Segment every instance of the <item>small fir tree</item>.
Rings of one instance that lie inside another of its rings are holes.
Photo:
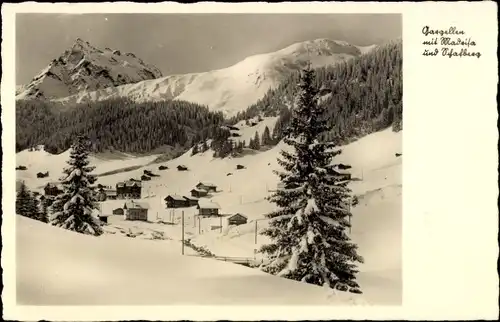
[[[261,149],[260,148],[260,141],[258,132],[256,130],[253,140],[253,145],[252,149],[257,150]]]
[[[268,198],[278,206],[278,210],[267,215],[270,226],[261,233],[271,238],[271,243],[262,247],[260,251],[267,255],[268,261],[261,266],[264,271],[291,279],[343,290],[351,288],[351,292],[360,292],[355,277],[357,270],[356,262],[363,262],[362,257],[357,254],[357,245],[351,242],[346,230],[349,226],[348,216],[351,216],[348,205],[351,191],[347,188],[346,177],[337,171],[335,165],[331,164],[332,158],[341,153],[334,143],[326,143],[319,140],[321,134],[328,130],[323,108],[317,104],[317,91],[313,86],[314,72],[308,68],[302,73],[296,107],[293,111],[290,126],[284,131],[284,141],[294,149],[290,152],[281,151],[282,159],[278,159],[279,164],[284,168],[284,172],[277,172],[284,186]]]
[[[34,219],[38,219],[38,213],[35,207],[34,198],[31,194],[29,190],[24,182],[22,182],[19,188],[16,198],[16,214],[24,216],[30,218]]]
[[[266,126],[262,135],[261,144],[264,146],[271,145],[272,143],[270,134],[270,130],[269,130],[268,126]]]
[[[92,185],[97,179],[89,173],[95,169],[89,165],[88,157],[90,145],[88,140],[83,135],[76,138],[72,147],[69,161],[67,162],[69,166],[63,170],[64,175],[61,179],[61,183],[63,187],[63,193],[57,197],[52,205],[53,218],[51,224],[80,233],[98,236],[103,233],[102,229],[98,220],[93,214],[93,210],[98,210],[94,195]]]

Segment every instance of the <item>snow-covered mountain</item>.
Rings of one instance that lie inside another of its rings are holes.
[[[139,102],[169,99],[183,100],[208,106],[210,109],[224,112],[227,116],[231,116],[244,109],[261,99],[269,89],[277,86],[283,78],[291,72],[303,68],[310,60],[312,67],[319,67],[334,64],[340,61],[359,56],[374,49],[376,46],[361,47],[352,45],[345,42],[326,39],[318,39],[310,41],[296,43],[279,51],[251,56],[228,68],[206,72],[178,75],[173,75],[120,86],[109,86],[96,91],[84,90],[76,94],[57,100],[66,103],[78,103],[103,100],[121,97],[126,97]]]
[[[55,59],[26,85],[16,89],[16,95],[18,99],[55,99],[65,97],[79,93],[93,91],[142,81],[162,77],[161,71],[156,67],[146,64],[132,53],[122,53],[118,50],[114,50],[107,48],[103,50],[97,48],[82,39],[78,38],[70,49],[65,51],[61,56]]]

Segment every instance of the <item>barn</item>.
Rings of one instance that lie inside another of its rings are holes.
[[[241,214],[237,213],[237,214],[231,216],[227,218],[228,225],[239,225],[246,224],[248,220],[247,217]]]
[[[219,211],[220,207],[217,203],[204,199],[199,199],[197,208],[199,211],[199,215],[202,216],[219,216]]]
[[[125,220],[136,220],[147,221],[148,217],[148,210],[149,206],[145,203],[140,203],[133,201],[129,201],[125,203],[123,208],[124,212],[124,216]]]

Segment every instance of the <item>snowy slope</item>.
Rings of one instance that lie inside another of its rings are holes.
[[[254,269],[213,260],[179,255],[176,243],[147,241],[119,238],[109,235],[97,238],[71,232],[23,217],[17,216],[16,252],[17,296],[17,304],[22,305],[149,305],[202,304],[207,305],[238,304],[283,305],[297,304],[322,305],[346,305],[357,299],[353,294],[334,294],[326,289],[272,276]]]
[[[67,103],[95,101],[119,97],[127,97],[140,102],[169,99],[184,100],[208,106],[212,110],[224,112],[227,116],[231,116],[253,104],[263,97],[268,90],[278,85],[285,75],[306,65],[309,59],[314,67],[319,67],[333,64],[340,61],[358,56],[374,48],[373,46],[365,47],[356,47],[345,42],[326,39],[317,39],[310,41],[297,43],[275,52],[251,56],[228,68],[201,73],[180,75],[173,75],[157,79],[115,87],[111,87],[93,92],[84,91],[72,96],[58,100]]]
[[[70,49],[64,52],[59,58],[55,59],[25,86],[16,89],[16,99],[54,99],[69,96],[84,91],[92,91],[127,84],[136,83],[140,81],[162,77],[161,73],[156,67],[146,64],[132,53],[122,53],[117,50],[112,50],[108,48],[101,50],[78,38]]]
[[[32,151],[26,150],[20,152],[16,154],[16,162],[17,166],[23,165],[27,167],[27,171],[16,171],[16,177],[17,181],[24,181],[29,188],[33,190],[37,190],[43,187],[46,183],[58,181],[62,175],[62,169],[67,166],[66,161],[69,160],[70,151],[69,150],[57,155],[51,154],[43,150],[43,146],[39,146],[37,150]],[[148,164],[156,159],[159,155],[153,155],[142,157],[136,157],[121,153],[114,153],[116,154],[103,156],[104,155],[90,156],[91,165],[96,167],[92,174],[99,174],[114,170],[125,169],[136,166],[140,166]],[[50,176],[43,178],[37,178],[37,173],[40,172],[44,173],[48,171]]]
[[[266,226],[264,215],[276,207],[265,199],[278,184],[278,179],[271,171],[279,168],[276,159],[280,150],[288,147],[282,143],[271,149],[237,158],[214,159],[212,150],[192,156],[190,150],[178,158],[164,163],[151,165],[135,170],[98,178],[98,183],[113,186],[119,181],[140,177],[144,169],[149,169],[160,176],[143,183],[143,201],[149,204],[149,222],[136,222],[124,221],[119,215],[108,218],[110,225],[104,228],[115,236],[122,236],[128,232],[138,235],[134,240],[151,239],[153,234],[162,233],[165,243],[181,240],[181,213],[185,215],[185,235],[196,245],[206,247],[218,256],[253,257],[255,248],[266,242],[265,238],[259,235],[255,246],[255,219],[259,230]],[[344,147],[342,154],[338,158],[339,162],[351,164],[353,176],[362,179],[351,184],[352,192],[359,197],[359,205],[353,208],[352,237],[359,245],[359,252],[366,260],[360,267],[359,281],[366,300],[371,304],[386,304],[399,305],[401,301],[401,276],[402,158],[394,155],[402,152],[402,132],[395,133],[388,129],[367,136]],[[227,217],[212,219],[197,219],[196,208],[165,209],[164,198],[169,194],[189,195],[189,191],[200,181],[207,181],[216,184],[219,191],[207,197],[220,205],[222,214],[241,213],[248,217],[248,223],[237,227],[227,227]],[[122,200],[102,202],[102,213],[111,214],[113,209],[124,206]],[[94,161],[99,169],[113,167],[113,161]],[[65,160],[52,157],[53,169],[62,169]],[[145,159],[129,159],[126,163],[147,164]],[[190,171],[180,172],[174,168],[181,164],[188,167]],[[27,171],[17,171],[18,175],[27,175],[33,170],[29,167]],[[169,169],[164,171],[157,170],[160,164],[168,165]],[[238,164],[246,166],[242,171],[235,168]],[[267,122],[271,125],[272,118],[264,119],[263,123]],[[32,169],[38,168],[34,163],[39,157],[32,161]],[[247,130],[240,124],[242,133]],[[158,221],[169,222],[174,224],[163,224]],[[33,179],[36,183],[42,179]],[[222,220],[222,229],[218,228]],[[116,162],[116,168],[121,166]]]

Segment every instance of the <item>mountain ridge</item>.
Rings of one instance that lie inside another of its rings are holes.
[[[157,78],[162,76],[161,71],[156,67],[145,63],[133,53],[121,53],[121,51],[108,48],[102,50],[77,37],[70,49],[64,51],[59,57],[54,59],[27,84],[16,87],[16,99],[41,99],[52,100],[76,94],[82,91],[89,91],[138,82],[144,80]]]
[[[206,72],[170,75],[117,86],[109,86],[95,90],[83,90],[54,100],[67,105],[99,101],[117,98],[128,98],[138,102],[169,100],[182,100],[206,106],[215,111],[220,111],[229,117],[233,116],[256,102],[264,96],[270,88],[275,88],[289,73],[302,69],[310,62],[313,68],[331,65],[362,55],[374,49],[376,45],[362,47],[352,45],[343,41],[320,38],[313,40],[298,42],[274,52],[252,55],[229,67]]]

